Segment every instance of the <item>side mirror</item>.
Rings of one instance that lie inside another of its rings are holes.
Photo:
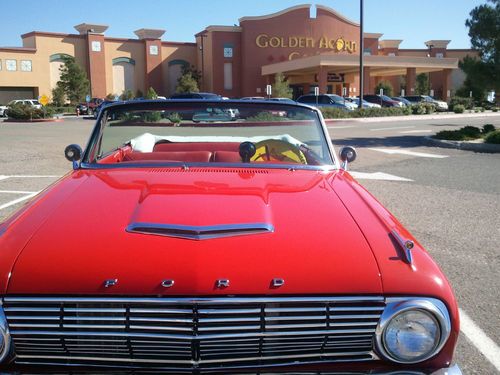
[[[79,145],[75,144],[70,144],[65,148],[64,152],[66,159],[72,162],[73,164],[73,169],[78,169],[79,165],[78,162],[81,158],[83,153],[82,149]]]
[[[65,148],[64,153],[67,160],[72,161],[79,161],[81,158],[82,154],[82,150],[80,146],[76,144],[70,144]]]
[[[342,147],[339,153],[340,158],[343,163],[341,167],[345,170],[347,170],[348,164],[349,163],[353,162],[356,158],[357,154],[356,149],[350,146],[345,146],[347,147]]]

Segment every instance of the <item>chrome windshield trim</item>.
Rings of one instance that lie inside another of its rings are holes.
[[[229,237],[246,235],[270,233],[274,232],[274,227],[270,224],[262,223],[229,224],[206,226],[191,226],[172,224],[137,222],[127,226],[126,231],[130,233],[146,234],[186,239],[195,240],[203,240]]]
[[[182,168],[187,172],[191,167],[196,168],[200,167],[207,168],[229,168],[233,169],[238,168],[266,170],[264,169],[303,170],[307,170],[325,172],[333,171],[338,169],[334,164],[316,165],[290,164],[270,164],[260,165],[245,163],[215,163],[211,162],[207,163],[197,163],[193,162],[189,163],[178,162],[138,163],[101,164],[97,163],[85,163],[81,162],[79,168],[88,170],[97,169],[113,169],[118,170],[122,169],[147,168],[163,168],[167,167],[178,168]]]

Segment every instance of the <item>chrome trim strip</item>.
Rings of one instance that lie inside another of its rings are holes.
[[[3,341],[4,341],[3,347],[0,347],[0,365],[4,359],[9,355],[11,347],[11,337],[7,320],[2,307],[2,302],[0,299],[0,333],[3,337]]]
[[[237,305],[249,303],[291,303],[295,302],[306,303],[327,303],[372,302],[385,302],[385,298],[381,296],[344,296],[332,297],[328,296],[310,297],[215,297],[195,297],[151,298],[95,297],[17,297],[7,296],[2,299],[8,303],[24,302],[33,303],[125,303],[150,304],[171,304],[175,305],[182,304],[194,304],[203,305],[207,304],[212,305],[218,304],[227,305]]]
[[[332,330],[287,331],[265,332],[235,333],[191,335],[151,333],[121,332],[81,331],[44,331],[22,330],[12,330],[10,335],[15,336],[19,335],[28,336],[77,336],[118,337],[151,338],[164,338],[178,340],[200,340],[237,338],[249,338],[293,336],[314,335],[320,335],[325,336],[327,335],[342,334],[364,333],[375,334],[375,326],[371,329],[354,329]]]
[[[358,352],[349,352],[327,353],[317,354],[319,353],[277,356],[266,356],[219,359],[212,359],[193,361],[195,360],[173,360],[151,359],[127,358],[126,361],[134,363],[161,363],[184,364],[188,364],[194,366],[213,363],[243,362],[252,361],[261,361],[282,359],[295,358],[326,357],[360,356],[369,356],[373,359],[373,354],[369,351],[362,351]],[[54,356],[32,355],[18,355],[17,358],[24,359],[51,359],[74,360],[81,360],[113,362],[124,362],[123,358],[80,357],[78,356]]]
[[[192,226],[172,224],[138,222],[127,225],[126,231],[130,233],[135,233],[155,235],[195,240],[202,240],[236,236],[256,234],[270,233],[274,232],[274,227],[270,224],[262,223],[229,224],[206,226]]]
[[[422,362],[434,356],[442,349],[449,337],[451,332],[451,323],[448,311],[444,303],[439,300],[432,298],[387,298],[387,303],[386,308],[381,316],[376,330],[375,341],[375,345],[378,352],[387,359],[393,362],[404,364],[412,364]],[[392,357],[385,348],[384,339],[384,332],[388,324],[397,315],[408,310],[423,310],[431,314],[438,321],[440,328],[440,338],[435,348],[426,356],[413,361],[403,361]]]
[[[394,237],[398,244],[404,256],[404,262],[410,265],[412,264],[412,254],[411,250],[413,249],[414,245],[413,241],[409,240],[404,241],[396,230],[392,230],[390,234]]]

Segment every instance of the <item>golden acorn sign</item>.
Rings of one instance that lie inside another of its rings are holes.
[[[279,36],[272,36],[264,33],[258,35],[255,40],[256,45],[260,48],[312,48],[332,50],[336,52],[343,52],[352,53],[356,52],[357,46],[356,42],[346,40],[342,37],[336,38],[329,38],[323,35],[320,39],[315,39],[311,37],[299,36],[291,36],[287,37]]]

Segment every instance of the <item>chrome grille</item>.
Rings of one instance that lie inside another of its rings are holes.
[[[6,297],[2,302],[15,348],[17,363],[40,363],[145,366],[168,366],[178,368],[200,368],[279,365],[277,364],[348,361],[364,361],[373,359],[372,344],[374,332],[385,305],[383,297],[358,297],[306,297],[246,298],[232,297],[210,298],[76,298]]]

